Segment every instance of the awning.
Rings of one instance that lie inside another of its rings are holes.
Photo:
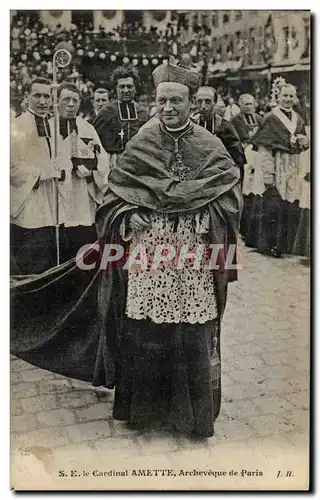
[[[265,69],[259,74],[266,75],[270,72],[272,74],[278,74],[291,72],[298,71],[310,71],[310,64],[305,64],[300,63],[288,66],[284,66],[272,67],[269,69]]]
[[[240,75],[235,75],[237,76],[227,76],[226,79],[228,81],[237,81],[241,80],[241,79]]]
[[[209,64],[208,67],[208,73],[213,76],[214,74],[214,77],[217,73],[219,76],[223,74],[225,75],[227,71],[236,72],[241,68],[243,62],[242,58],[237,61],[232,60],[224,62],[219,61],[214,64]]]
[[[258,70],[254,71],[253,70],[247,71],[242,71],[241,69],[241,76],[242,80],[256,80],[260,79],[262,80],[265,78],[261,71]]]
[[[208,77],[210,79],[214,79],[219,78],[226,77],[227,73],[225,72],[219,72],[217,73],[209,74]]]
[[[247,72],[251,72],[255,71],[255,72],[263,69],[266,68],[266,64],[264,63],[265,64],[253,65],[247,66],[243,66],[241,69],[241,71]]]

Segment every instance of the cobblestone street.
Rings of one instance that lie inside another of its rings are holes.
[[[308,487],[309,392],[309,268],[302,263],[300,257],[273,259],[242,248],[242,267],[238,282],[230,285],[228,303],[224,318],[222,337],[222,409],[215,425],[215,436],[207,440],[194,440],[155,429],[146,433],[131,430],[125,424],[112,419],[113,392],[94,389],[85,383],[65,378],[34,367],[11,356],[11,486],[18,489],[28,488],[79,489],[200,489],[280,489]],[[134,469],[169,469],[174,471],[173,476],[136,477],[130,472]],[[197,470],[228,471],[218,476],[178,476],[181,470]],[[97,477],[95,471],[129,471],[129,475]],[[257,471],[256,475],[248,475],[249,471]]]

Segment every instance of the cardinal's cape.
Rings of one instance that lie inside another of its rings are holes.
[[[167,167],[175,159],[175,141],[158,122],[142,131],[129,142],[119,164],[110,171],[108,191],[96,215],[100,252],[98,245],[88,252],[86,261],[97,262],[97,268],[89,271],[82,270],[72,261],[44,276],[13,285],[14,302],[12,313],[12,352],[23,359],[36,365],[67,376],[89,381],[96,385],[111,386],[116,383],[117,367],[117,342],[123,326],[126,297],[127,274],[120,262],[98,268],[105,243],[127,246],[120,236],[119,228],[124,214],[137,209],[156,211],[164,213],[177,214],[208,209],[210,216],[209,242],[223,244],[226,249],[231,244],[236,244],[242,208],[242,198],[239,180],[239,171],[220,140],[199,126],[191,125],[179,142],[179,152],[185,165],[191,167],[186,180],[181,182],[174,178]],[[235,278],[234,271],[229,271],[222,267],[215,272],[219,316],[221,320],[225,306],[228,282]]]

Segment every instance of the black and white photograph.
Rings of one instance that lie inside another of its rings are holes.
[[[306,491],[310,489],[310,350],[311,214],[311,12],[307,10],[10,10],[10,489],[18,491]]]

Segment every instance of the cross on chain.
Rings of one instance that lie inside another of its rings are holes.
[[[121,140],[121,145],[122,149],[124,145],[123,143],[123,139],[125,134],[124,135],[124,131],[122,128],[121,131],[117,134],[120,136]]]

